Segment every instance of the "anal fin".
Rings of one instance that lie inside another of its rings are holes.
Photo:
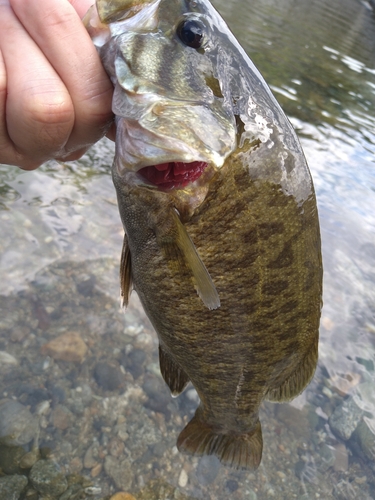
[[[189,379],[185,372],[177,365],[170,355],[160,344],[159,346],[159,356],[160,368],[163,378],[169,387],[173,396],[176,396],[182,392],[188,383]]]
[[[300,394],[305,388],[311,380],[313,378],[317,363],[318,357],[318,346],[317,343],[311,349],[307,355],[297,367],[291,376],[286,379],[282,384],[277,387],[269,389],[265,397],[268,401],[277,402],[286,402],[291,400]]]
[[[131,256],[126,233],[124,237],[121,257],[120,268],[120,279],[121,291],[122,305],[127,308],[130,296],[132,289],[132,283],[131,260]]]
[[[178,438],[177,445],[179,451],[198,456],[207,455],[213,455],[217,456],[222,464],[238,469],[257,469],[261,461],[263,444],[261,426],[259,419],[254,428],[247,433],[241,434],[230,433],[226,434],[215,431],[211,426],[201,420],[196,415],[181,432]]]

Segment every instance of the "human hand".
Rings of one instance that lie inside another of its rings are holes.
[[[53,158],[66,161],[77,159],[108,131],[113,119],[111,108],[113,87],[101,63],[95,48],[81,21],[81,19],[95,0],[0,0],[0,162],[15,165],[28,170],[35,169],[47,160]]]

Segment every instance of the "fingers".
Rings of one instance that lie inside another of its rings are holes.
[[[52,67],[46,63],[45,58],[36,45],[24,30],[9,6],[0,5],[0,46],[3,62],[3,75],[5,72],[5,90],[4,86],[4,76],[2,88],[6,99],[2,98],[2,121],[0,125],[0,145],[5,157],[6,162],[17,164],[24,167],[35,168],[38,158],[42,161],[48,158],[49,154],[54,153],[61,147],[60,135],[67,140],[74,125],[74,109],[68,93],[64,85]],[[48,144],[47,152],[44,147],[44,143]],[[26,160],[30,157],[30,163]]]
[[[95,0],[68,0],[76,11],[79,17],[82,19],[85,15],[89,9],[95,2]]]
[[[105,134],[112,122],[111,102],[113,89],[92,43],[80,19],[81,14],[93,3],[89,0],[72,0],[77,10],[66,0],[0,0],[0,162],[18,165],[26,169],[35,168],[48,159],[53,158],[68,160],[79,158],[88,147]]]
[[[69,2],[58,0],[9,0],[16,15],[44,55],[51,64],[68,91],[74,108],[74,126],[61,154],[67,155],[79,149],[89,146],[103,135],[112,117],[111,106],[113,87],[101,64],[99,57],[93,44],[73,6]],[[75,2],[80,10],[85,9],[87,4],[81,1]]]

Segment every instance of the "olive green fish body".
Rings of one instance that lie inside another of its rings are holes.
[[[262,458],[262,436],[258,413],[263,400],[288,401],[301,392],[313,376],[317,359],[322,277],[319,228],[315,196],[310,174],[296,135],[261,76],[208,0],[97,0],[98,19],[93,10],[87,15],[86,24],[115,87],[113,106],[117,127],[115,159],[112,172],[125,234],[120,273],[123,302],[127,305],[132,288],[136,290],[160,340],[160,372],[174,395],[179,394],[190,380],[199,394],[200,403],[195,416],[182,431],[177,442],[179,450],[197,455],[214,454],[224,463],[235,467],[256,468]]]
[[[141,188],[128,188],[116,183],[122,215],[130,246],[133,282],[147,314],[158,333],[163,354],[177,365],[169,366],[168,360],[161,363],[163,374],[173,393],[179,393],[190,379],[202,400],[197,412],[198,438],[180,437],[179,444],[183,450],[185,439],[188,447],[207,454],[213,445],[202,438],[202,422],[213,436],[247,436],[255,432],[255,456],[239,457],[240,447],[221,460],[236,466],[256,466],[261,454],[261,437],[258,419],[259,406],[263,400],[288,401],[301,392],[314,373],[317,357],[320,308],[321,278],[320,242],[315,199],[313,194],[302,204],[284,193],[280,186],[251,180],[242,159],[233,155],[214,177],[205,201],[184,224],[217,289],[221,306],[211,312],[193,291],[190,270],[174,269],[161,251],[149,213],[160,213],[160,227],[173,207],[171,196],[146,190],[140,195]],[[183,381],[177,388],[175,379]],[[169,197],[169,206],[165,202],[164,197]]]

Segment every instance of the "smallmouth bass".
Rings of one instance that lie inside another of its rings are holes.
[[[318,337],[322,290],[322,269],[319,225],[313,184],[302,150],[294,131],[259,73],[217,12],[207,0],[97,0],[96,7],[86,18],[86,24],[115,88],[113,102],[117,128],[116,151],[112,173],[125,234],[120,273],[123,302],[127,305],[131,291],[135,289],[158,335],[161,372],[173,395],[179,395],[190,380],[198,392],[200,404],[194,417],[181,432],[177,443],[179,450],[195,455],[214,454],[225,464],[238,468],[257,468],[261,460],[262,442],[259,407],[263,400],[288,402],[300,393],[313,377],[318,355]]]

